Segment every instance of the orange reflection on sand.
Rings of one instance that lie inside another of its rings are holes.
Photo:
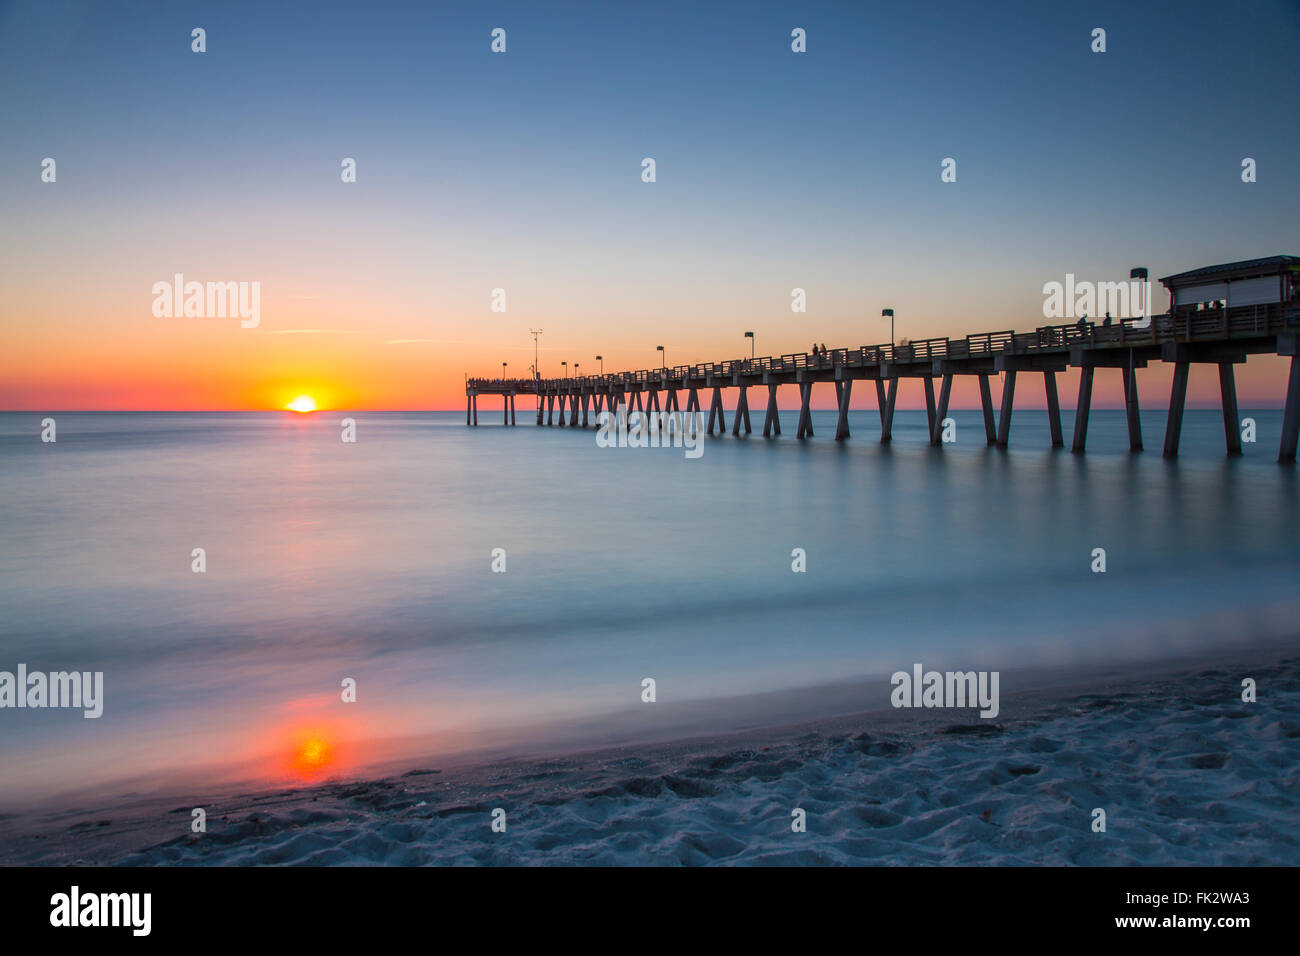
[[[292,762],[293,769],[303,775],[316,774],[328,769],[333,762],[334,754],[333,748],[328,741],[316,736],[311,736],[297,747]]]
[[[345,727],[338,721],[313,720],[309,723],[299,720],[271,731],[271,738],[268,742],[272,755],[272,770],[275,777],[303,784],[314,784],[347,772],[356,767],[358,752],[356,728]]]

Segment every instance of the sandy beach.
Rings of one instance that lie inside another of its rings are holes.
[[[883,710],[741,733],[451,767],[419,766],[386,778],[264,793],[233,793],[205,802],[207,833],[189,833],[192,804],[156,798],[107,810],[33,810],[0,819],[0,862],[11,864],[178,865],[602,865],[818,864],[873,865],[1289,865],[1300,857],[1300,657],[1276,652],[1241,652],[1173,671],[1095,675],[1077,683],[1006,696],[997,721],[980,720],[967,710]],[[1241,701],[1241,680],[1249,676],[1259,687],[1256,703]],[[807,832],[792,832],[792,810],[806,810]],[[492,813],[498,807],[506,812],[506,832],[492,832]],[[1093,832],[1093,809],[1106,810],[1106,832]]]

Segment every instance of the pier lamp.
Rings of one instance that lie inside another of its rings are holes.
[[[894,309],[890,308],[882,309],[881,317],[889,317],[891,321],[891,346],[895,343],[895,338],[894,318],[895,316]]]
[[[657,352],[663,353],[662,359],[664,363],[662,367],[666,370],[666,354],[664,346],[660,345],[656,347]]]
[[[574,367],[575,373],[575,378],[579,377],[579,373],[580,363],[575,363]]]
[[[603,377],[603,356],[598,355],[594,358],[601,363],[600,368],[600,373]]]
[[[535,379],[540,379],[540,367],[538,339],[543,330],[536,330],[530,329],[529,332],[533,335],[535,342],[535,358],[532,369]]]
[[[1133,267],[1130,271],[1130,279],[1140,279],[1143,283],[1144,314],[1149,317],[1151,309],[1150,296],[1150,288],[1147,282],[1149,274],[1147,267]],[[1130,383],[1126,400],[1130,405],[1134,403],[1135,395],[1133,394],[1135,389],[1134,363],[1132,350],[1129,350],[1129,371],[1128,382]],[[1134,311],[1132,303],[1130,301],[1130,311]]]
[[[502,366],[503,371],[502,378],[505,379],[506,375],[506,371],[508,363],[503,361]]]
[[[751,340],[751,360],[754,360],[755,333],[752,331],[746,331],[743,336]]]
[[[568,364],[567,361],[562,361],[562,370],[563,368],[562,377],[567,379],[567,368]]]
[[[1147,267],[1133,267],[1130,271],[1130,279],[1142,280],[1144,286],[1143,290],[1144,296],[1144,308],[1145,314],[1150,315],[1150,286],[1147,284],[1149,275]],[[1132,302],[1130,306],[1132,311]]]

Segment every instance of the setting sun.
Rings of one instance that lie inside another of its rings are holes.
[[[298,742],[294,748],[290,760],[292,769],[298,776],[309,777],[330,769],[334,762],[334,749],[329,741],[319,736],[312,735]]]
[[[287,409],[302,413],[315,411],[317,407],[315,400],[311,396],[299,395],[286,405]]]

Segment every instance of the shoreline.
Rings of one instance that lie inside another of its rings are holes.
[[[383,776],[253,793],[227,792],[190,805],[159,795],[108,810],[36,809],[0,816],[0,865],[553,864],[809,863],[1108,864],[1297,863],[1300,857],[1300,662],[1295,641],[1282,646],[1221,651],[1184,661],[1111,669],[1073,677],[1042,672],[1037,688],[1004,695],[997,719],[980,719],[976,710],[884,708],[670,739],[421,763]],[[190,810],[197,804],[207,812],[207,833],[189,833]],[[1242,704],[1240,681],[1248,675],[1258,682],[1259,701]],[[1108,806],[1108,832],[1091,833],[1089,813]],[[798,807],[807,813],[807,833],[791,833],[789,814]],[[492,832],[491,812],[506,810],[507,832]]]

